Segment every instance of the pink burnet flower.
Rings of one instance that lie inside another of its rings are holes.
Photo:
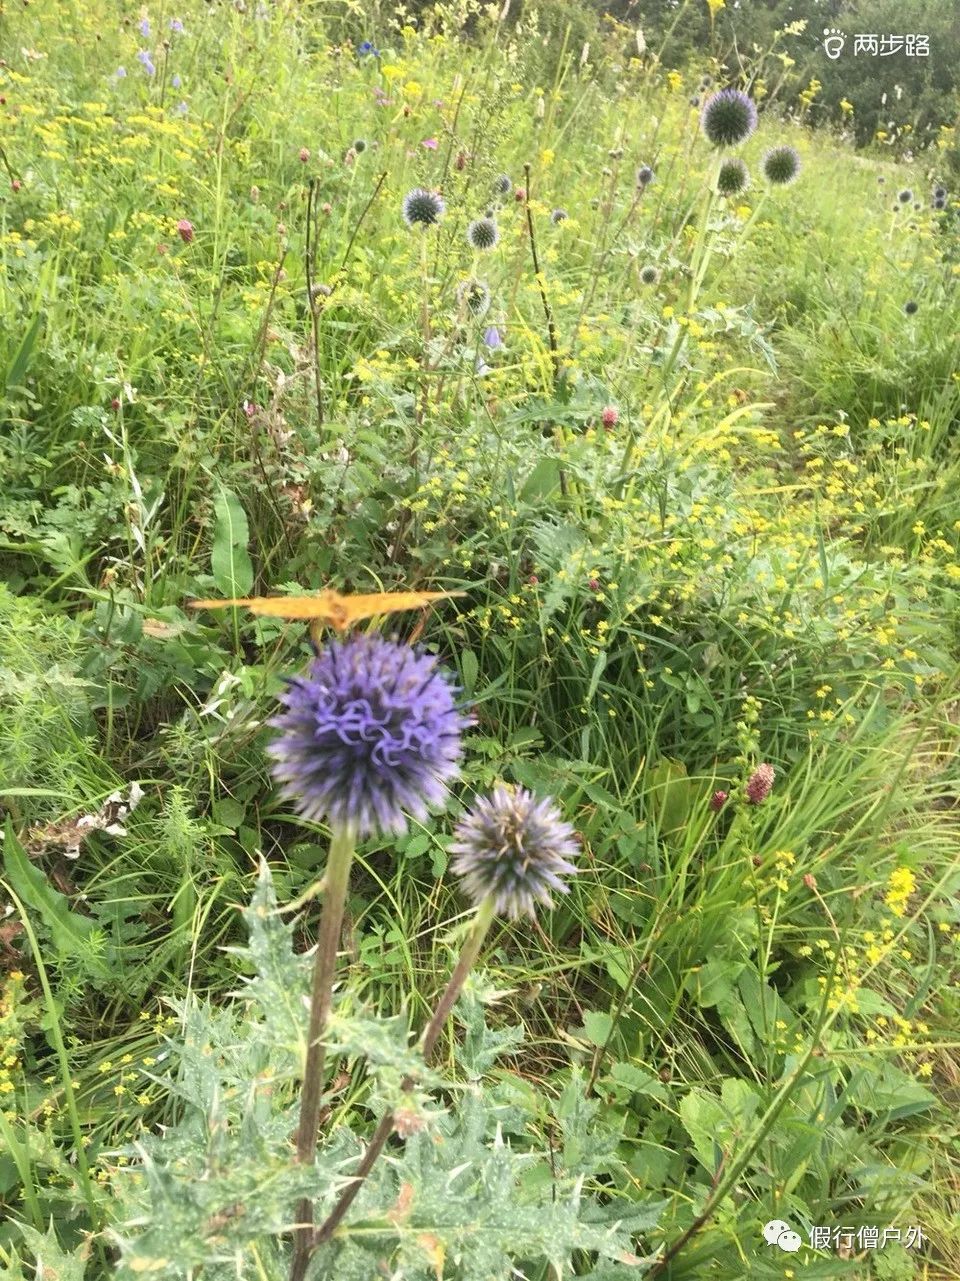
[[[299,160],[304,164],[308,162],[311,154],[309,149],[303,146],[299,151]]]
[[[608,429],[612,428],[617,424],[619,417],[619,411],[615,406],[607,405],[602,409],[601,419],[603,426]]]
[[[748,803],[755,805],[762,803],[771,793],[775,777],[774,767],[767,763],[761,763],[751,775],[746,785],[745,792]]]
[[[191,222],[186,219],[180,219],[176,225],[176,230],[182,241],[187,244],[191,243],[194,238],[194,228]]]
[[[526,189],[522,187],[517,187],[515,190],[515,198],[516,202],[521,203],[525,201],[527,197]]]
[[[599,580],[595,578],[590,578],[588,581],[588,586],[589,590],[595,593],[599,592],[601,588],[601,584]]]
[[[715,813],[720,811],[728,799],[728,792],[721,790],[716,790],[713,794],[710,800],[709,805],[710,809]]]

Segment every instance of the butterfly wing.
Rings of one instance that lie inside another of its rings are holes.
[[[189,601],[190,608],[207,608],[244,607],[257,615],[294,620],[310,620],[326,622],[338,630],[346,630],[355,623],[373,617],[409,610],[424,608],[435,601],[464,595],[464,592],[409,592],[342,595],[330,589],[326,589],[315,595],[299,597],[291,596]]]
[[[424,608],[436,601],[466,595],[462,592],[398,592],[343,596],[338,599],[345,617],[344,626],[369,618],[405,611]]]
[[[335,622],[339,615],[335,599],[330,600],[337,595],[327,590],[316,595],[299,597],[290,596],[197,600],[189,602],[190,607],[196,609],[216,609],[230,607],[243,607],[258,615],[293,620],[318,620]]]

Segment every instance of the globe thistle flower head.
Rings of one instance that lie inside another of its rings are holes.
[[[352,147],[353,151],[358,155],[363,153],[367,148],[367,143],[363,138],[358,138],[353,142]]]
[[[716,185],[718,193],[723,196],[730,197],[738,195],[748,189],[750,181],[749,173],[745,164],[742,160],[736,157],[724,159],[719,168]]]
[[[906,315],[910,316],[916,314],[918,310],[918,303],[914,300],[909,300],[904,305],[903,309]]]
[[[417,225],[429,226],[438,222],[445,210],[445,203],[440,195],[423,188],[414,188],[404,196],[402,207],[402,216],[408,227],[413,227]]]
[[[456,827],[450,849],[454,856],[451,869],[461,878],[465,893],[477,904],[492,897],[496,913],[516,919],[525,914],[534,915],[537,903],[550,908],[553,894],[569,892],[562,878],[578,871],[571,861],[579,850],[573,827],[563,820],[555,803],[551,798],[540,799],[523,788],[510,789],[499,784],[490,797],[479,799]]]
[[[788,145],[780,145],[769,150],[765,153],[762,163],[763,172],[768,182],[774,185],[787,185],[795,181],[799,173],[801,164],[799,155],[795,149]]]
[[[359,836],[404,832],[408,815],[421,821],[445,803],[448,785],[458,775],[462,730],[473,721],[455,704],[456,689],[439,668],[435,657],[398,642],[369,633],[331,642],[315,659],[305,675],[291,678],[281,698],[285,709],[269,723],[276,732],[269,748],[273,773],[283,795],[293,803],[303,817],[340,827],[353,826]]]
[[[502,173],[495,178],[493,185],[493,189],[494,193],[501,196],[509,193],[512,187],[512,180],[506,173]]]
[[[946,208],[946,197],[936,196],[932,203],[932,207],[936,210],[941,211]]]
[[[567,211],[562,208],[556,208],[551,213],[550,218],[552,223],[556,225],[566,220],[568,216]]]
[[[458,303],[465,308],[472,315],[478,318],[483,317],[489,309],[491,300],[490,290],[486,283],[474,278],[470,278],[461,282],[457,290]]]
[[[473,249],[483,251],[490,250],[496,246],[500,237],[499,229],[493,218],[486,217],[470,221],[467,230],[467,241]]]
[[[758,805],[767,798],[772,790],[775,777],[774,767],[767,763],[761,763],[752,773],[746,785],[745,792],[748,803]]]
[[[947,195],[946,188],[938,184],[933,189],[932,196],[934,200],[945,200]]]
[[[758,116],[755,104],[745,92],[734,88],[727,88],[709,97],[704,104],[701,113],[701,126],[705,135],[714,146],[721,147],[737,145],[747,140],[756,129]]]
[[[659,271],[653,264],[647,264],[640,269],[640,279],[643,284],[650,285],[657,283],[659,279]]]
[[[653,180],[655,175],[653,170],[649,165],[645,164],[638,168],[636,176],[636,183],[639,188],[646,188]]]
[[[911,189],[904,189],[899,192],[898,197],[899,203],[904,205],[910,203],[913,199],[913,193]]]

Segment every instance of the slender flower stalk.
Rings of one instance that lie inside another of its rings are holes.
[[[325,1060],[324,1036],[331,1008],[337,954],[356,839],[355,831],[350,825],[334,830],[324,878],[324,899],[313,979],[305,1065],[303,1077],[296,1145],[297,1162],[308,1166],[314,1162],[319,1129]],[[290,1281],[302,1281],[310,1258],[310,1227],[312,1223],[312,1202],[305,1198],[296,1209],[297,1230]]]
[[[495,900],[490,896],[480,904],[453,973],[421,1038],[420,1048],[426,1063],[430,1063],[440,1033],[460,994],[467,976],[475,963],[495,915]],[[329,1215],[314,1235],[313,1244],[315,1248],[327,1242],[344,1218],[396,1126],[396,1113],[389,1109],[383,1116],[366,1149],[353,1177]],[[406,1075],[401,1084],[401,1090],[405,1093],[412,1091],[415,1085],[415,1078]]]

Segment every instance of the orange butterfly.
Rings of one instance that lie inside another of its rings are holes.
[[[196,609],[215,609],[229,607],[246,607],[254,614],[291,620],[310,620],[316,623],[326,623],[337,630],[344,631],[363,620],[396,612],[424,608],[434,601],[466,595],[462,591],[430,592],[408,592],[343,595],[329,588],[311,596],[265,597],[189,601],[189,607]]]

